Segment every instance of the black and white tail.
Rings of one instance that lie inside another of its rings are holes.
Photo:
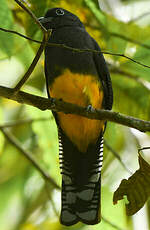
[[[102,134],[99,138],[96,144],[89,146],[86,153],[81,153],[77,148],[66,136],[59,128],[59,152],[60,166],[62,177],[62,192],[61,196],[62,202],[61,215],[60,219],[61,223],[68,226],[76,223],[80,221],[87,224],[94,224],[99,223],[101,219],[101,215],[100,210],[101,210],[100,203],[101,181],[101,171],[103,159],[103,139]]]

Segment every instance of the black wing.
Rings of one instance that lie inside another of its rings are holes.
[[[112,109],[113,99],[113,95],[112,84],[108,68],[103,55],[101,52],[97,53],[93,53],[93,56],[96,68],[99,76],[102,83],[102,85],[104,93],[104,103],[103,105],[105,110],[110,110]],[[102,50],[100,48],[96,41],[92,38],[95,48],[95,50],[100,51]]]

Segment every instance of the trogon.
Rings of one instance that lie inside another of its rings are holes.
[[[47,11],[44,17],[39,19],[43,26],[47,29],[53,29],[48,42],[52,44],[62,44],[62,46],[51,46],[47,45],[45,49],[45,72],[48,95],[50,97],[55,98],[84,107],[90,108],[111,110],[113,101],[113,96],[111,80],[107,66],[98,44],[87,32],[83,24],[77,16],[67,10],[60,8],[52,8]],[[60,222],[67,226],[75,224],[79,221],[90,225],[99,223],[101,218],[100,208],[101,174],[101,170],[103,158],[103,136],[106,125],[106,121],[89,119],[78,115],[68,114],[61,112],[53,112],[58,128],[59,150],[60,167],[62,176],[61,209]],[[64,48],[63,45],[80,50],[84,52],[76,52],[70,49]],[[100,52],[92,52],[88,50],[98,51]]]

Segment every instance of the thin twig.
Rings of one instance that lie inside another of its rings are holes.
[[[38,118],[32,119],[20,120],[16,121],[6,122],[5,124],[1,125],[0,124],[0,128],[9,128],[20,125],[24,124],[28,124],[39,121],[46,121],[51,119],[53,117],[50,117],[46,118]]]
[[[110,73],[120,74],[124,76],[137,82],[138,83],[147,90],[150,91],[150,89],[147,85],[148,82],[145,80],[141,78],[137,75],[131,73],[120,69],[120,67],[116,67],[111,65],[108,63],[109,68],[110,67],[109,71],[110,69]]]
[[[119,33],[110,32],[110,34],[109,32],[110,36],[118,37],[119,38],[132,43],[135,44],[136,44],[147,49],[150,49],[150,45],[144,44],[134,39],[124,36],[126,35],[117,34]]]
[[[25,6],[22,2],[18,0],[14,0],[18,5],[28,13],[28,15],[30,15],[34,21],[39,27],[42,31],[43,33],[47,33],[47,31],[39,21],[38,19],[30,9]]]
[[[61,44],[45,42],[46,46],[50,47],[54,47],[67,49],[73,52],[81,52],[81,53],[85,52],[102,53],[108,55],[115,56],[119,56],[129,60],[137,64],[146,68],[150,68],[150,66],[148,65],[146,65],[129,57],[126,55],[118,53],[113,53],[105,51],[100,51],[89,49],[82,49],[74,48],[67,46],[63,44]],[[5,32],[8,32],[13,33],[19,36],[29,40],[36,43],[41,44],[44,42],[40,41],[39,41],[28,37],[22,34],[15,31],[5,29],[1,28],[0,29],[1,30]]]
[[[123,54],[115,53],[111,53],[104,51],[100,51],[104,54],[106,54],[114,56],[118,56],[123,57],[137,64],[147,68],[150,68],[150,66],[142,63],[131,58]]]
[[[13,30],[5,29],[0,27],[0,30],[7,33],[12,33],[19,36],[24,38],[30,41],[40,44],[42,44],[42,41],[40,41],[33,39],[18,32]]]
[[[21,1],[17,0],[14,1],[20,6],[21,6],[23,10],[25,10],[28,14],[29,15],[31,16],[34,21],[39,27],[42,30],[43,34],[43,39],[41,44],[37,52],[35,57],[32,62],[29,68],[23,77],[19,82],[14,89],[14,94],[16,94],[21,88],[30,76],[34,69],[44,49],[47,41],[48,41],[50,33],[50,31],[47,31],[39,21],[37,18],[30,9],[27,8]]]
[[[40,173],[46,181],[50,182],[56,189],[59,189],[59,187],[51,177],[43,170],[37,162],[32,156],[31,153],[26,150],[25,151],[23,147],[22,147],[20,142],[9,132],[4,129],[5,128],[0,128],[0,129],[8,141],[22,153],[27,160],[29,160],[32,164]]]
[[[50,201],[52,205],[53,210],[56,216],[59,218],[59,215],[54,202],[52,196],[51,191],[48,186],[50,184],[45,183],[45,188],[48,198]]]
[[[14,89],[14,93],[17,93],[28,79],[33,71],[43,51],[45,47],[45,43],[47,38],[47,35],[46,37],[44,33],[44,35],[43,40],[36,54],[36,55],[33,60],[30,66],[27,71],[22,78],[17,84]]]
[[[130,171],[122,160],[118,153],[110,146],[106,140],[104,140],[104,144],[109,151],[115,156],[123,167],[128,173],[132,175],[132,172]]]
[[[109,36],[114,36],[130,42],[136,44],[137,44],[145,48],[150,49],[150,46],[146,44],[144,44],[138,41],[125,36],[114,32],[108,31],[106,27],[105,29],[105,25],[101,23],[101,22],[97,16],[97,14],[95,12],[99,10],[91,0],[89,1],[90,0],[86,1],[84,2],[89,4],[87,4],[91,11],[94,15],[100,25],[100,26],[93,27],[92,25],[92,27],[99,30],[99,29],[103,29],[104,31],[107,35],[107,36],[111,35]],[[148,14],[147,12],[144,16]],[[142,14],[141,16],[143,16]]]
[[[90,119],[103,120],[107,120],[111,121],[115,123],[121,124],[128,127],[137,129],[143,132],[150,131],[150,121],[141,120],[133,117],[124,115],[120,113],[107,110],[102,110],[94,109],[90,111],[87,112],[87,108],[86,107],[82,107],[74,104],[68,103],[58,99],[50,98],[48,99],[43,97],[37,96],[21,91],[19,91],[15,96],[13,93],[13,89],[2,86],[0,86],[0,96],[16,101],[22,104],[27,104],[35,107],[40,109],[41,110],[52,110],[58,112],[63,112],[67,114],[74,114],[86,117]]]
[[[128,23],[129,24],[139,20],[149,15],[150,15],[150,12],[145,12],[147,13],[144,13],[130,20]]]
[[[132,38],[128,37],[124,35],[113,32],[109,32],[108,30],[108,36],[118,37],[119,38],[128,42],[130,42],[134,44],[138,45],[147,49],[150,49],[150,45],[144,44],[139,41]],[[101,29],[100,26],[92,26],[94,25],[90,26],[92,28],[96,30],[100,30]],[[88,23],[87,26],[89,26]]]
[[[102,220],[114,228],[118,230],[126,230],[124,229],[123,229],[117,226],[113,223],[109,221],[109,220],[102,216]]]
[[[150,150],[150,147],[142,147],[144,148],[139,148],[138,151],[139,154],[140,152],[141,151],[146,150]]]

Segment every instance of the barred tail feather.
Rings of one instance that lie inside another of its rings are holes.
[[[62,176],[62,204],[61,215],[60,220],[62,224],[69,226],[75,224],[79,221],[90,225],[99,223],[101,218],[100,207],[100,201],[101,179],[101,170],[103,158],[103,140],[102,135],[97,142],[93,150],[93,146],[89,147],[88,151],[84,154],[79,152],[73,144],[68,142],[61,132],[61,139],[59,135],[60,153],[60,165]],[[68,145],[69,147],[69,154],[68,151]]]
[[[75,190],[73,186],[65,186],[63,181],[62,190],[62,204],[61,217],[60,219],[62,224],[69,226],[74,224],[80,221],[86,224],[90,225],[99,223],[101,219],[100,216],[100,177],[98,181],[96,184],[92,184],[93,186],[89,188],[89,187],[81,189],[80,187],[80,191],[76,188]]]

